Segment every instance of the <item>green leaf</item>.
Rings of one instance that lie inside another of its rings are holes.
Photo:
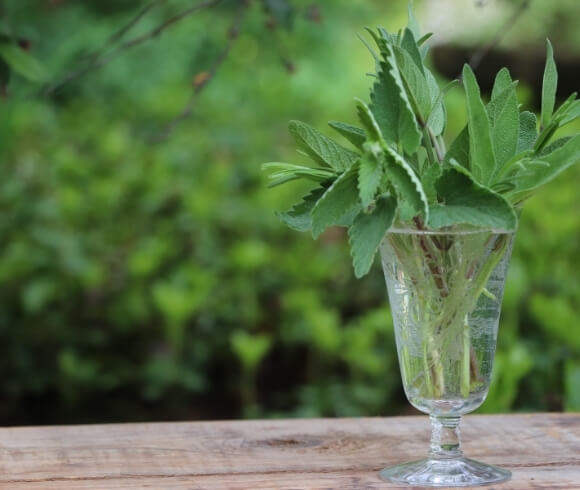
[[[478,182],[484,185],[488,185],[491,181],[496,169],[496,159],[493,148],[490,123],[488,117],[487,112],[480,96],[480,90],[473,72],[471,68],[466,64],[463,70],[463,79],[466,96],[469,130],[470,152],[470,168],[472,173]]]
[[[557,70],[554,58],[553,48],[551,42],[547,39],[547,55],[543,81],[541,112],[541,125],[545,128],[549,123],[553,113],[555,105],[558,76]]]
[[[363,145],[366,140],[366,135],[364,130],[355,126],[345,123],[337,121],[330,121],[329,125],[338,132],[357,148],[362,150]]]
[[[339,177],[338,177],[316,204],[312,212],[312,232],[315,239],[329,227],[343,224],[345,218],[361,210],[361,204],[359,196],[358,183],[358,164],[354,164]]]
[[[286,212],[277,212],[276,214],[280,220],[284,222],[288,226],[296,231],[305,232],[311,230],[312,220],[311,213],[316,203],[322,196],[326,190],[326,187],[318,187],[313,190],[304,197],[301,202],[296,205]]]
[[[491,126],[491,134],[498,170],[515,155],[517,151],[518,139],[520,131],[520,116],[515,84],[510,83],[507,87],[493,98],[487,107],[488,114]],[[496,86],[498,86],[498,79],[496,79]],[[510,76],[506,69],[507,76]]]
[[[573,137],[571,136],[567,136],[562,138],[561,138],[554,141],[543,149],[537,156],[540,159],[545,155],[549,154],[566,145]]]
[[[397,68],[399,72],[405,88],[407,96],[413,110],[420,120],[425,122],[431,112],[432,104],[430,89],[424,74],[418,67],[407,51],[397,46],[393,46],[392,49],[395,56]]]
[[[38,60],[15,44],[4,43],[0,43],[0,56],[11,68],[13,70],[30,81],[40,83],[47,81],[49,77],[46,69]]]
[[[514,181],[516,185],[516,189],[510,197],[527,197],[530,192],[548,183],[569,167],[580,160],[580,134],[570,139],[563,145],[548,154],[543,154],[539,160],[528,165],[518,173]]]
[[[273,173],[268,176],[271,180],[267,187],[274,187],[290,181],[302,178],[316,182],[324,182],[336,176],[336,173],[325,168],[315,168],[279,162],[270,162],[262,165],[262,170],[267,171],[273,171]]]
[[[361,157],[359,171],[359,179],[358,184],[360,197],[363,207],[366,208],[373,202],[380,185],[383,173],[383,169],[381,163],[376,156],[369,152]]]
[[[505,90],[509,89],[513,85],[513,81],[509,71],[507,68],[503,68],[497,73],[492,91],[492,95],[491,99],[492,101],[498,98]]]
[[[404,158],[389,147],[385,147],[385,168],[387,178],[394,188],[401,206],[400,213],[400,220],[405,221],[416,216],[421,216],[427,219],[429,211],[428,201],[421,182]]]
[[[428,33],[424,35],[417,41],[418,46],[421,47],[433,36],[433,33]]]
[[[520,114],[520,126],[516,154],[518,154],[530,150],[534,147],[538,136],[537,127],[537,119],[535,114],[529,111],[525,111]]]
[[[467,173],[463,173],[453,167],[445,171],[437,182],[436,187],[439,197],[444,202],[431,205],[430,211],[429,227],[434,229],[461,224],[482,227],[507,230],[515,230],[517,226],[517,217],[513,208],[503,197],[472,180]]]
[[[375,142],[384,143],[379,125],[370,109],[364,102],[359,99],[355,99],[357,107],[357,111],[359,119],[364,128],[366,137],[371,141]]]
[[[401,46],[410,56],[421,73],[425,74],[423,62],[421,54],[418,45],[414,36],[412,32],[409,28],[405,28],[401,44]]]
[[[580,118],[580,100],[573,102],[563,116],[560,126],[561,127],[570,123],[579,118]]]
[[[421,179],[425,194],[429,202],[437,202],[437,192],[435,188],[435,184],[440,177],[442,172],[442,165],[430,165],[425,171]]]
[[[448,150],[445,157],[445,161],[448,162],[455,160],[460,163],[463,167],[468,168],[470,167],[470,144],[469,129],[467,125],[456,138],[451,145]]]
[[[396,66],[396,62],[391,46],[387,45],[387,58],[381,65],[381,69],[371,94],[371,110],[381,130],[384,139],[389,143],[400,142],[404,150],[410,154],[415,152],[421,141],[422,135],[407,96],[402,79]]]
[[[341,172],[349,168],[359,158],[358,154],[343,147],[331,139],[325,136],[307,124],[299,121],[290,121],[289,126],[289,131],[294,138],[298,146],[312,158],[320,164],[329,166],[337,171]]]
[[[374,258],[387,230],[391,227],[394,220],[397,206],[396,200],[391,197],[383,196],[377,200],[376,206],[371,214],[361,213],[354,221],[348,232],[355,273],[356,278],[360,278],[368,273],[372,265]]]
[[[446,125],[446,111],[444,103],[444,95],[458,82],[455,80],[449,83],[441,90],[433,74],[427,69],[425,69],[425,73],[432,104],[426,123],[436,137],[444,133]]]
[[[414,8],[412,0],[408,1],[408,27],[413,34],[416,40],[421,37],[421,31],[420,26],[414,14],[413,9]]]
[[[373,39],[378,46],[381,53],[385,51],[388,43],[394,42],[389,34],[383,29],[379,29],[378,34],[370,28],[367,27],[366,29]]]

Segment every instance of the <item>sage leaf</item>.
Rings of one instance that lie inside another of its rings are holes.
[[[502,196],[481,185],[464,173],[454,168],[447,168],[436,183],[436,189],[440,198],[444,202],[431,205],[428,223],[430,228],[436,229],[454,225],[465,225],[506,230],[515,230],[517,226],[517,217],[513,208]]]
[[[383,173],[383,169],[381,163],[376,156],[369,152],[361,157],[359,168],[359,182],[358,180],[360,198],[364,208],[366,208],[373,202],[380,185]]]
[[[370,214],[360,213],[354,221],[348,232],[355,273],[356,278],[360,278],[367,274],[372,266],[375,255],[388,229],[392,226],[395,216],[397,205],[396,201],[393,197],[387,196],[382,196],[377,201],[376,207]]]
[[[290,121],[289,126],[289,130],[300,149],[301,149],[319,164],[326,165],[339,172],[347,169],[359,158],[359,154],[345,148],[340,145],[333,140],[325,136],[307,124],[299,121]]]
[[[516,187],[511,196],[516,198],[536,189],[548,183],[569,167],[580,160],[580,134],[566,141],[564,145],[559,147],[550,153],[540,155],[536,163],[528,164],[525,169],[519,172],[514,180]]]
[[[515,155],[517,151],[519,133],[520,129],[520,116],[516,91],[514,84],[510,82],[507,87],[493,98],[487,106],[487,110],[490,122],[492,141],[498,169],[499,169]]]
[[[512,78],[508,69],[503,67],[497,74],[493,86],[491,100],[495,100],[506,90],[512,86],[513,82]]]
[[[488,115],[480,95],[480,90],[473,72],[471,68],[466,64],[463,70],[463,79],[466,96],[469,130],[470,154],[470,170],[478,182],[484,185],[488,185],[491,181],[496,168],[496,158],[494,152]]]
[[[547,127],[552,117],[555,105],[558,79],[557,67],[554,58],[553,48],[551,42],[547,39],[547,55],[545,69],[543,79],[542,99],[541,108],[541,123],[543,128]]]
[[[424,125],[431,111],[432,101],[428,84],[424,74],[417,66],[408,52],[398,46],[393,46],[392,49],[395,56],[396,65],[406,90],[407,97],[416,115]]]
[[[535,114],[529,111],[525,111],[520,114],[520,126],[517,147],[516,153],[518,154],[532,149],[534,146],[538,137],[537,124],[537,118]]]
[[[570,123],[579,118],[580,118],[580,100],[573,102],[568,109],[562,119],[560,126],[561,127]]]
[[[435,188],[435,184],[440,177],[443,170],[441,165],[432,165],[427,168],[423,174],[421,179],[424,191],[429,203],[436,202],[437,200],[437,192]]]
[[[421,54],[416,40],[412,32],[409,28],[405,28],[401,42],[401,46],[409,55],[423,75],[425,75],[423,62]]]
[[[370,108],[381,130],[384,139],[389,143],[400,143],[405,151],[410,154],[416,151],[420,143],[422,135],[406,92],[402,78],[396,66],[396,60],[391,46],[387,45],[387,56],[381,67],[377,80],[372,90]]]
[[[400,206],[400,218],[403,222],[416,216],[420,216],[427,219],[429,214],[429,205],[422,184],[411,167],[402,156],[389,147],[385,147],[385,172],[388,180],[394,188],[397,195]]]
[[[337,178],[315,205],[312,212],[312,233],[315,239],[329,227],[343,224],[345,217],[349,217],[361,211],[361,204],[359,196],[358,183],[358,174],[359,172],[358,163],[353,165]]]
[[[312,220],[311,213],[316,203],[322,196],[326,190],[326,187],[317,187],[310,192],[296,205],[286,212],[277,212],[276,214],[280,220],[286,224],[289,227],[297,231],[303,232],[310,231],[312,224]]]
[[[325,168],[315,168],[285,163],[273,162],[262,164],[262,170],[271,171],[274,172],[268,176],[271,180],[267,187],[274,187],[290,181],[302,178],[316,182],[324,182],[336,176],[335,172],[329,170]]]
[[[411,0],[408,4],[408,27],[416,39],[419,39],[421,36],[421,31],[419,23],[414,14],[413,7],[413,1]]]
[[[366,140],[366,135],[364,130],[355,126],[345,123],[337,121],[330,121],[328,125],[334,129],[344,137],[353,145],[358,149],[362,150],[363,145]]]
[[[445,161],[448,162],[455,160],[460,163],[463,167],[468,168],[470,167],[470,146],[469,127],[465,126],[464,128],[452,143],[447,152],[445,157]]]
[[[382,136],[380,127],[378,123],[370,109],[364,102],[356,98],[357,111],[359,119],[365,130],[365,135],[367,136],[367,140],[380,143],[385,144]]]
[[[537,156],[540,159],[545,155],[549,154],[562,147],[570,141],[573,137],[571,136],[568,136],[561,138],[554,141],[543,149]]]
[[[452,81],[442,90],[440,89],[436,80],[432,73],[427,69],[425,69],[425,74],[432,104],[427,120],[426,124],[435,136],[439,136],[445,131],[446,123],[446,112],[444,102],[444,96],[458,81]]]

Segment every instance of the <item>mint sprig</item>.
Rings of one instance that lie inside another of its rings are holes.
[[[383,236],[392,227],[450,230],[457,226],[511,231],[517,228],[517,209],[540,188],[580,159],[580,135],[552,141],[557,130],[580,117],[580,102],[573,93],[556,111],[557,71],[552,46],[548,40],[539,128],[535,114],[520,109],[515,85],[507,68],[500,70],[495,80],[491,100],[486,104],[482,98],[476,76],[468,65],[464,67],[462,79],[468,117],[466,125],[447,150],[445,144],[446,116],[445,95],[450,86],[441,88],[425,63],[430,33],[422,36],[410,10],[409,26],[395,35],[380,27],[377,31],[368,30],[377,48],[373,49],[365,42],[375,59],[377,72],[368,105],[357,99],[356,104],[360,126],[334,121],[329,123],[354,149],[349,149],[304,123],[293,120],[288,127],[300,150],[315,162],[311,167],[281,163],[265,164],[270,173],[272,187],[297,179],[306,179],[317,185],[289,211],[277,215],[289,226],[300,231],[311,231],[316,238],[331,226],[347,226],[356,277],[360,277],[368,273]]]

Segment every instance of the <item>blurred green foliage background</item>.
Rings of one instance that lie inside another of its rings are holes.
[[[0,104],[0,418],[2,424],[298,416],[349,416],[411,413],[401,387],[385,287],[379,265],[361,282],[354,279],[343,230],[331,230],[318,241],[287,229],[274,217],[303,191],[296,185],[268,191],[259,165],[266,161],[297,161],[296,152],[286,130],[287,119],[302,119],[324,131],[327,119],[354,121],[353,97],[367,98],[372,60],[356,36],[366,25],[397,29],[406,23],[406,1],[335,0],[328,2],[270,0],[246,2],[239,34],[224,64],[199,95],[192,113],[159,141],[165,127],[182,110],[223,49],[239,0],[228,0],[190,16],[153,39],[125,51],[103,67],[71,81],[49,95],[41,95],[42,85],[15,74],[2,78],[4,97]],[[492,388],[482,412],[580,410],[580,192],[580,167],[575,167],[529,202],[523,214],[507,286]],[[139,1],[26,1],[1,3],[0,33],[20,39],[55,81],[72,71],[147,4]],[[443,0],[418,2],[417,15],[427,27],[444,31],[441,42],[481,48],[510,14],[516,2],[490,0],[486,6]],[[556,51],[580,65],[576,30],[560,28],[564,19],[579,19],[578,2],[533,2],[498,46],[516,62],[524,51],[544,56],[544,37],[554,33]],[[196,2],[167,0],[147,13],[126,39],[149,30]],[[451,138],[465,122],[461,89],[448,94]],[[469,38],[463,20],[455,35],[453,19],[460,17],[478,25]],[[522,82],[520,90],[533,105],[533,89]],[[476,21],[491,8],[488,26]]]

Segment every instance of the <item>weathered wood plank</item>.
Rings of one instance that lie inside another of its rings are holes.
[[[395,488],[378,481],[377,471],[384,466],[422,457],[427,450],[429,426],[427,417],[404,417],[400,418],[301,420],[80,426],[0,429],[0,488],[28,490],[44,489],[175,488],[231,489],[350,488]],[[552,414],[547,415],[469,416],[463,422],[464,449],[468,456],[508,467],[514,472],[514,481],[500,488],[580,488],[580,414]]]
[[[198,476],[120,478],[89,480],[68,480],[24,482],[10,482],[0,483],[0,488],[19,490],[107,490],[112,489],[135,490],[147,489],[166,490],[336,490],[344,489],[353,490],[377,490],[386,489],[409,490],[409,486],[397,486],[380,481],[375,472],[357,472],[345,471],[341,473],[288,473]],[[538,490],[579,489],[580,485],[578,473],[557,470],[557,476],[552,468],[535,468],[531,470],[517,470],[512,481],[494,487],[498,490]]]

